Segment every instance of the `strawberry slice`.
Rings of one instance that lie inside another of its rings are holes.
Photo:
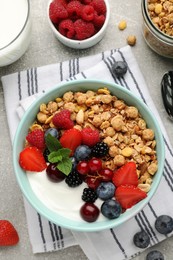
[[[38,148],[34,147],[27,147],[20,153],[19,158],[19,163],[22,169],[26,170],[27,171],[31,171],[40,172],[44,170],[47,166],[46,162],[42,153]]]
[[[114,172],[114,174],[112,180],[112,181],[116,187],[120,186],[121,185],[127,185],[125,184],[136,186],[138,185],[138,177],[136,169],[136,164],[133,162],[127,162],[127,163]]]
[[[74,153],[74,152],[79,145],[81,145],[82,141],[82,136],[81,131],[77,130],[79,129],[71,128],[73,129],[66,130],[61,137],[60,140],[59,140],[62,146],[62,147],[67,148],[71,150],[71,155],[75,154]]]
[[[122,185],[117,188],[115,192],[115,197],[118,202],[119,202],[123,209],[127,209],[130,208],[137,203],[147,197],[147,193],[143,191],[137,187],[132,186],[128,185]]]

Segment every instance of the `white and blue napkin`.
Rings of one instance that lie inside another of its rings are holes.
[[[60,81],[91,78],[116,82],[134,93],[146,103],[152,110],[160,125],[164,138],[166,150],[166,158],[163,176],[159,187],[156,193],[148,204],[140,213],[121,226],[104,231],[88,233],[71,231],[54,224],[37,213],[24,198],[24,201],[31,245],[34,253],[54,251],[69,247],[75,245],[79,245],[89,260],[118,260],[131,259],[138,255],[142,250],[134,246],[133,241],[134,234],[142,229],[146,231],[150,237],[150,247],[172,235],[172,233],[168,235],[162,235],[157,232],[154,226],[154,222],[158,216],[164,214],[171,215],[173,211],[173,200],[171,199],[173,195],[173,170],[172,166],[173,156],[173,151],[166,132],[155,106],[150,96],[142,74],[129,46],[121,48],[103,52],[96,55],[82,58],[77,58],[51,65],[30,69],[2,77],[2,81],[7,115],[11,138],[13,140],[16,129],[23,114],[29,105],[43,92],[57,85]],[[128,68],[127,72],[123,78],[117,79],[112,72],[112,64],[117,60],[121,60],[126,61]]]

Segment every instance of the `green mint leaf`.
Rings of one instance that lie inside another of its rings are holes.
[[[72,162],[70,158],[64,158],[62,161],[57,164],[57,168],[67,176],[68,176],[71,171],[72,167]]]
[[[71,150],[67,148],[62,148],[58,150],[59,154],[62,155],[63,158],[69,157],[71,152]]]
[[[62,148],[62,147],[58,139],[54,137],[50,134],[48,134],[45,139],[46,145],[47,147],[50,152],[56,151],[61,148]]]
[[[58,153],[60,152],[57,151],[53,151],[55,152],[51,152],[48,156],[48,159],[50,163],[56,163],[60,161],[62,161],[62,155]]]

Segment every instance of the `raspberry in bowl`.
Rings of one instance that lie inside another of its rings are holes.
[[[56,0],[51,0],[48,5],[47,12],[48,22],[55,36],[60,42],[69,47],[76,49],[83,49],[91,47],[98,43],[103,37],[106,31],[109,21],[110,13],[110,9],[108,1],[109,0]]]
[[[149,201],[158,187],[163,172],[164,162],[164,144],[162,134],[158,124],[152,113],[145,104],[129,91],[116,84],[102,81],[85,79],[62,83],[41,96],[26,112],[20,123],[15,136],[13,147],[13,160],[16,177],[19,185],[24,195],[32,206],[42,215],[56,224],[78,231],[98,231],[120,225],[138,213]]]

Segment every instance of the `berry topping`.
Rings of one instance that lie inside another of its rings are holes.
[[[88,222],[92,222],[96,221],[98,217],[100,212],[98,208],[95,204],[87,202],[81,207],[80,212],[81,216],[84,220]]]
[[[120,204],[116,201],[112,199],[108,199],[110,200],[107,200],[102,204],[101,208],[101,212],[106,218],[110,219],[114,219],[119,217],[122,212],[122,209]]]
[[[79,173],[83,175],[87,175],[89,173],[90,169],[87,161],[81,161],[77,164],[77,168],[76,168]]]
[[[19,241],[19,237],[17,232],[14,226],[7,220],[0,220],[0,246],[11,246],[16,245]]]
[[[68,129],[73,128],[74,124],[74,123],[70,118],[71,112],[69,110],[65,109],[55,114],[52,119],[53,124],[58,128],[64,129]]]
[[[121,185],[127,185],[125,184],[137,186],[138,184],[138,177],[136,169],[136,164],[133,162],[127,162],[126,164],[122,166],[117,170],[114,173],[112,180],[115,186],[117,187]]]
[[[74,23],[74,26],[76,34],[76,40],[83,40],[89,38],[93,35],[95,34],[95,29],[93,23],[85,21],[81,19],[77,19]]]
[[[113,176],[113,171],[108,168],[104,168],[100,170],[99,173],[100,177],[102,181],[111,181]]]
[[[115,187],[113,183],[111,182],[101,182],[99,186],[98,186],[96,191],[97,195],[100,199],[105,200],[111,199],[114,195],[115,191]]]
[[[95,173],[99,172],[102,168],[102,161],[100,159],[96,158],[91,158],[88,163],[90,171],[90,172],[95,174]]]
[[[81,145],[82,140],[82,136],[80,131],[74,128],[67,130],[63,133],[63,134],[60,139],[60,144],[61,142],[62,147],[67,148],[71,150],[71,155],[73,155],[76,149],[79,145]]]
[[[143,191],[137,187],[125,185],[124,186],[120,186],[116,188],[115,195],[116,200],[120,203],[123,209],[127,209],[130,208],[137,203],[143,199],[147,197],[147,193]]]
[[[98,178],[94,176],[89,176],[91,177],[86,177],[85,182],[87,183],[88,187],[89,187],[95,190],[99,185],[101,183],[101,179]]]
[[[99,131],[98,130],[94,130],[88,127],[89,128],[86,128],[82,129],[81,134],[82,132],[82,143],[89,146],[90,147],[94,146],[94,145],[100,141]]]
[[[148,234],[143,230],[141,231],[136,233],[133,238],[133,241],[135,245],[136,246],[140,248],[147,248],[150,243],[150,238]]]
[[[112,66],[112,71],[115,76],[120,77],[124,76],[124,75],[127,71],[127,64],[125,62],[121,61],[116,61]]]
[[[165,259],[163,255],[160,251],[156,250],[152,250],[154,251],[151,251],[147,254],[146,259],[147,260],[164,260]]]
[[[67,19],[66,20],[62,20],[59,24],[59,32],[64,36],[70,39],[72,39],[74,37],[75,33],[74,25],[72,21],[73,20]]]
[[[47,168],[46,162],[43,155],[40,150],[35,147],[27,147],[20,153],[19,158],[19,163],[22,169],[26,170],[27,171],[31,171],[40,172]]]
[[[173,231],[173,221],[172,217],[166,215],[162,215],[158,217],[155,222],[155,227],[158,232],[162,234],[166,234],[165,235]]]
[[[66,9],[68,13],[70,19],[74,20],[80,18],[83,6],[80,2],[81,1],[74,0],[70,2],[67,4],[67,5]]]
[[[96,190],[94,190],[90,188],[86,188],[83,190],[82,199],[83,201],[88,202],[94,203],[98,196],[97,195],[95,191]]]
[[[82,184],[83,181],[78,172],[74,170],[72,170],[72,172],[66,177],[65,181],[68,185],[70,187],[76,187]]]
[[[44,149],[45,147],[45,142],[44,133],[43,131],[39,129],[37,129],[33,130],[31,133],[30,131],[26,137],[27,142],[28,141],[30,145],[37,147],[39,149]]]
[[[52,164],[50,163],[46,170],[47,177],[52,181],[55,182],[61,182],[64,178],[65,180],[66,175],[62,173],[62,172],[57,169],[57,165],[56,164]]]
[[[50,3],[49,12],[49,16],[51,20],[53,23],[57,23],[62,19],[66,19],[68,17],[68,13],[65,7],[59,2],[54,0],[54,1]]]
[[[106,13],[106,6],[104,0],[94,0],[89,4],[92,6],[93,6],[95,11],[100,15],[100,14],[105,15]]]
[[[89,159],[91,152],[91,148],[90,150],[89,146],[85,145],[81,145],[77,147],[75,151],[74,156],[75,157],[77,161],[85,160]]]
[[[89,5],[85,5],[82,9],[81,16],[83,20],[87,21],[91,21],[94,19],[95,13],[94,15],[95,11],[93,7]]]
[[[94,146],[93,148],[92,146],[92,155],[96,157],[103,157],[107,155],[109,150],[109,148],[107,144],[103,142],[99,142],[95,145]]]
[[[105,16],[103,15],[99,15],[95,12],[94,18],[93,21],[94,26],[98,29],[100,29],[103,25],[105,21]]]
[[[45,133],[45,138],[46,138],[48,134],[52,135],[53,137],[58,138],[59,136],[58,130],[55,128],[50,128],[46,130]]]

